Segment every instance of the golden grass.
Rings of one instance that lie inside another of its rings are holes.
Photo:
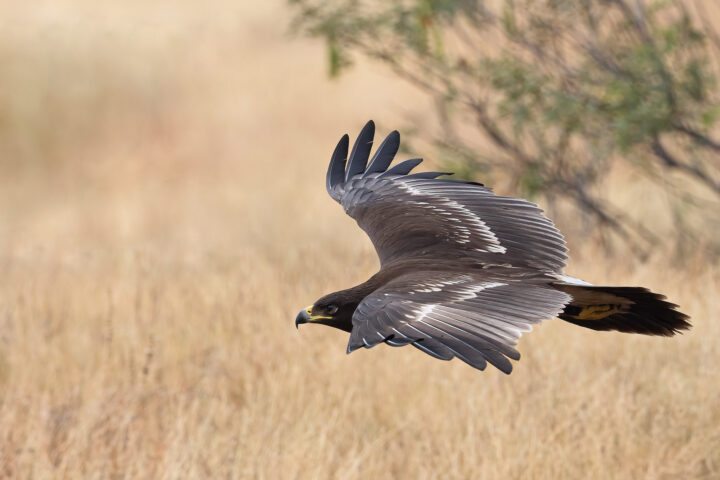
[[[621,257],[610,259],[590,245],[577,249],[569,272],[594,282],[648,286],[667,295],[693,317],[694,330],[672,339],[596,333],[554,320],[545,323],[520,341],[523,357],[510,377],[495,371],[478,372],[459,362],[438,362],[413,349],[375,348],[345,356],[346,333],[318,327],[293,328],[294,313],[323,294],[362,281],[377,267],[373,250],[361,231],[324,192],[324,168],[336,138],[374,116],[383,130],[417,104],[414,94],[382,72],[363,67],[339,83],[327,82],[319,45],[287,38],[282,7],[222,3],[212,12],[188,2],[166,7],[88,2],[63,7],[49,2],[0,6],[0,139],[0,265],[0,476],[15,478],[596,478],[707,479],[720,477],[720,350],[718,346],[719,268],[688,262],[678,268],[667,265],[664,245],[646,265]]]

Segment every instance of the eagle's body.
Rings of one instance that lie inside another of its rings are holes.
[[[370,237],[381,261],[381,270],[361,285],[325,296],[297,316],[296,323],[322,323],[350,332],[348,353],[363,346],[368,348],[382,342],[395,346],[410,344],[440,359],[458,358],[481,370],[489,362],[508,374],[513,367],[507,358],[520,359],[514,347],[521,334],[542,320],[557,317],[592,329],[668,335],[689,327],[686,317],[660,296],[640,287],[598,287],[562,274],[568,254],[561,234],[536,205],[521,199],[498,196],[481,184],[441,178],[442,172],[409,173],[422,160],[414,159],[389,167],[399,146],[399,133],[391,132],[368,163],[375,125],[369,121],[360,134],[348,159],[348,135],[343,137],[334,152],[327,175],[327,191]]]

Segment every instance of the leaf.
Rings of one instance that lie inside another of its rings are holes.
[[[348,67],[351,63],[345,56],[343,51],[337,41],[332,37],[328,37],[327,42],[328,55],[329,75],[334,78],[339,76],[344,68]]]
[[[706,109],[701,115],[701,122],[704,128],[709,128],[713,127],[720,116],[720,104],[715,104]]]

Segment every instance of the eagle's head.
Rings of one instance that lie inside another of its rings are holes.
[[[351,289],[332,293],[324,296],[319,299],[312,305],[300,311],[297,316],[295,322],[296,328],[299,324],[310,323],[320,324],[334,327],[349,332],[352,330],[352,316],[356,308],[363,298],[356,292]]]

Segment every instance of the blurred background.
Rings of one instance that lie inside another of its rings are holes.
[[[714,1],[507,1],[287,2],[78,2],[0,2],[0,381],[0,476],[11,478],[375,478],[717,478],[720,474],[720,391],[718,334],[720,165],[719,8]],[[379,267],[371,242],[325,193],[324,176],[331,151],[342,134],[354,135],[372,117],[382,135],[399,128],[405,143],[401,155],[423,156],[431,168],[446,168],[494,187],[498,193],[525,196],[539,203],[565,232],[573,256],[567,272],[596,284],[643,285],[665,294],[692,317],[693,330],[672,339],[596,333],[548,320],[520,341],[523,358],[511,376],[435,360],[415,350],[379,347],[345,356],[346,333],[324,328],[293,329],[294,314],[321,295],[362,282]]]

